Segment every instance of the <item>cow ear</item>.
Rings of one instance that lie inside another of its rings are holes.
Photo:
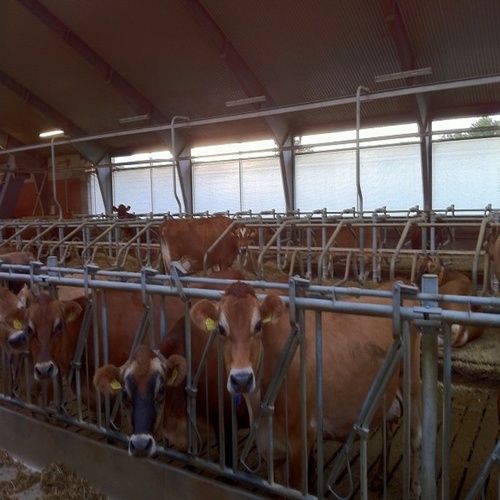
[[[191,310],[191,318],[194,324],[199,328],[204,331],[211,332],[217,328],[218,324],[218,309],[216,305],[212,302],[208,300],[204,299],[194,305]]]
[[[122,379],[120,369],[113,365],[109,364],[99,368],[96,372],[93,379],[94,386],[102,393],[106,395],[111,395],[116,393],[122,390]]]
[[[24,284],[24,285],[17,295],[18,303],[18,307],[22,309],[24,309],[28,308],[34,297],[27,284]]]
[[[117,207],[113,205],[112,207],[112,211],[117,212],[118,210],[118,208]]]
[[[270,323],[275,323],[282,315],[286,310],[286,306],[284,302],[280,296],[274,294],[270,294],[266,296],[261,305],[261,314],[263,326]]]
[[[187,366],[185,358],[183,356],[172,354],[166,361],[163,365],[165,372],[166,378],[166,382],[167,386],[175,387],[181,384],[185,379],[187,370]]]
[[[63,303],[63,311],[64,319],[67,323],[74,321],[79,317],[83,310],[79,303],[75,301],[67,301]]]

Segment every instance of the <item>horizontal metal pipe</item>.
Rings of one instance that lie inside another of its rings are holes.
[[[392,317],[394,309],[392,305],[365,303],[303,297],[299,297],[295,299],[297,307],[319,311],[334,312],[381,317]],[[455,311],[447,309],[439,309],[436,313],[439,319],[444,322],[477,325],[500,326],[500,315],[487,313]],[[177,296],[178,292],[176,287],[161,285],[116,282],[110,281],[90,280],[87,285],[89,289],[107,289],[136,291],[169,296]],[[0,279],[19,281],[51,284],[83,287],[85,281],[75,278],[62,278],[45,275],[36,275],[32,276],[0,272]],[[183,290],[186,296],[192,298],[205,298],[218,301],[222,295],[222,291],[192,288],[184,288]],[[411,307],[401,307],[401,318],[419,320],[424,319],[424,310],[416,310]],[[287,304],[290,299],[286,296],[281,296],[282,300]],[[265,294],[257,294],[259,299],[265,298]],[[499,299],[495,299],[496,304],[500,303]],[[413,300],[419,300],[418,294]],[[433,295],[434,299],[440,295]],[[471,302],[474,297],[470,297]],[[425,315],[430,313],[425,311]]]
[[[248,119],[252,119],[291,113],[307,111],[351,104],[356,104],[356,95],[326,100],[273,108],[245,113],[194,120],[181,123],[175,125],[176,129],[202,126]],[[430,84],[399,88],[361,95],[358,101],[363,102],[432,92],[452,90],[460,88],[496,84],[500,82],[500,75],[496,74],[488,76],[452,81],[448,81]],[[121,131],[117,131],[74,138],[69,140],[61,140],[54,142],[55,146],[133,135],[164,131],[173,129],[170,124],[166,124]],[[11,154],[20,152],[47,148],[51,145],[46,143],[0,150],[0,155]]]

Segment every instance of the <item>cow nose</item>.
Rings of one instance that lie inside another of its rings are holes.
[[[129,443],[129,455],[136,457],[147,457],[153,455],[155,445],[155,441],[151,435],[147,434],[135,434],[131,436]]]
[[[36,377],[39,379],[47,379],[52,377],[57,374],[55,365],[52,361],[48,361],[50,362],[37,363],[34,368]]]
[[[23,349],[26,347],[27,341],[27,337],[23,329],[22,331],[17,331],[8,336],[8,343],[11,348],[16,350]]]
[[[250,392],[253,384],[254,377],[252,372],[241,372],[237,373],[230,374],[230,385],[233,393],[238,394]]]

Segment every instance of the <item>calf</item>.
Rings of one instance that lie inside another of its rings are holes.
[[[438,257],[428,257],[426,261],[422,266],[420,274],[426,273],[438,275],[439,291],[440,294],[469,296],[474,294],[472,282],[466,275],[458,271],[449,269],[444,267]],[[454,347],[461,347],[469,342],[478,338],[484,333],[485,328],[481,326],[476,326],[456,324],[451,324],[451,345]],[[478,310],[473,306],[445,301],[441,301],[440,306],[445,309],[468,312],[470,310]],[[443,344],[442,335],[438,339],[441,345]]]
[[[218,304],[203,300],[194,305],[191,314],[193,322],[201,328],[212,329],[217,328],[223,341],[224,357],[227,373],[227,390],[232,394],[243,394],[253,415],[260,413],[261,393],[266,391],[273,375],[290,332],[289,318],[286,305],[279,295],[270,294],[261,302],[257,299],[254,289],[238,281],[229,287]],[[350,432],[373,381],[393,340],[391,319],[331,313],[322,313],[323,347],[324,412],[323,417],[324,439],[343,440]],[[290,479],[293,486],[298,487],[305,479],[302,475],[302,449],[300,423],[300,372],[299,353],[295,354],[287,373],[288,410],[285,403],[286,391],[280,390],[275,405],[273,436],[274,440],[275,460],[283,462],[288,454],[290,464]],[[323,396],[316,394],[315,379],[316,365],[315,348],[315,312],[305,311],[305,328],[307,387],[306,405],[307,421],[307,453],[310,454],[316,438],[316,398]],[[413,367],[411,396],[412,408],[413,490],[418,490],[419,451],[421,436],[420,420],[419,335],[412,334]],[[257,443],[260,453],[265,457],[267,452],[267,426],[259,425],[257,431]],[[387,402],[395,401],[399,378],[399,370],[391,378],[386,394]],[[388,299],[364,297],[363,302],[388,303]],[[379,407],[374,417],[373,426],[381,422],[383,410]],[[390,289],[391,285],[387,284],[381,289]]]

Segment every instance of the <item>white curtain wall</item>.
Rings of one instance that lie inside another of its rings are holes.
[[[482,138],[443,142],[433,144],[433,207],[438,208],[445,208],[451,204],[458,208],[464,209],[471,208],[482,208],[491,203],[498,208],[500,204],[500,137],[493,138]]]

